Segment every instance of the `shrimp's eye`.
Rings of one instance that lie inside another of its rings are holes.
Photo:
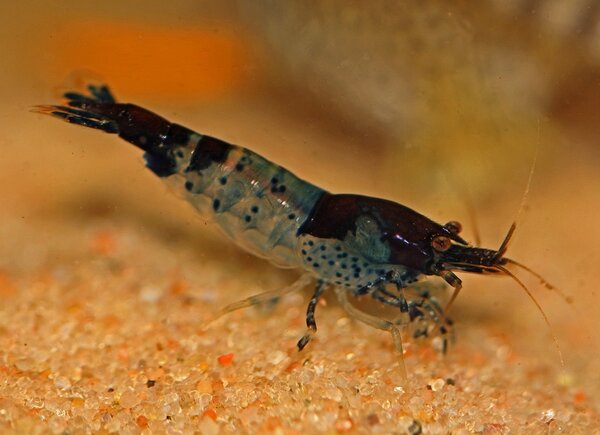
[[[459,234],[462,230],[462,226],[459,222],[455,221],[449,221],[443,226],[453,234]]]
[[[431,242],[431,245],[436,251],[441,252],[447,251],[451,246],[451,241],[448,237],[439,235],[433,238]]]

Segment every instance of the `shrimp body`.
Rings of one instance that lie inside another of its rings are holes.
[[[66,92],[67,104],[63,106],[38,106],[36,110],[73,123],[115,134],[143,150],[147,167],[180,193],[206,217],[213,220],[241,247],[282,267],[305,269],[318,283],[307,310],[307,331],[297,344],[302,350],[316,330],[314,315],[316,304],[326,288],[333,287],[342,307],[353,317],[370,325],[390,332],[398,349],[402,349],[397,326],[421,320],[433,321],[443,335],[449,323],[439,305],[415,284],[423,275],[438,275],[454,288],[454,298],[461,287],[461,281],[452,270],[479,273],[501,273],[513,276],[502,266],[519,263],[504,257],[513,227],[498,250],[472,247],[458,235],[461,225],[453,221],[441,225],[403,205],[383,199],[349,194],[333,194],[302,180],[290,172],[248,149],[227,143],[214,137],[197,133],[136,105],[117,103],[107,87],[89,85],[90,96],[75,92]],[[399,309],[399,319],[391,321],[361,312],[349,303],[348,296],[370,295],[373,299]],[[224,312],[273,299],[272,292],[231,305]],[[292,286],[279,292],[291,291]]]
[[[182,192],[185,198],[206,217],[214,220],[225,233],[240,246],[255,255],[264,258],[281,267],[295,268],[303,266],[297,252],[297,232],[324,191],[300,179],[283,167],[276,165],[248,149],[226,143],[210,136],[188,132],[181,142],[173,145],[173,164],[166,173],[158,172],[173,189]],[[153,154],[146,154],[148,168],[153,169],[155,162]],[[181,128],[173,123],[170,129],[175,130]]]

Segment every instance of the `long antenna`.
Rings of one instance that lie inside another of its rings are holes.
[[[506,263],[514,265],[526,271],[535,277],[540,280],[541,284],[549,290],[556,292],[566,303],[571,304],[573,303],[573,298],[567,295],[558,288],[552,284],[547,281],[544,277],[527,266],[514,260],[508,258],[504,258]]]
[[[558,341],[557,337],[551,324],[545,312],[542,307],[531,292],[525,285],[521,280],[520,280],[512,273],[507,269],[499,265],[489,266],[480,266],[479,267],[485,270],[500,272],[512,278],[526,293],[530,299],[534,303],[538,310],[541,314],[546,324],[549,329],[552,336],[553,341],[557,350],[562,367],[565,367],[564,361],[563,354]],[[453,263],[459,265],[468,265],[468,263]]]
[[[557,337],[549,320],[546,314],[541,306],[534,296],[521,280],[520,281],[517,277],[504,267],[496,265],[497,266],[493,266],[510,277],[524,290],[536,306],[539,311],[543,317],[545,322],[549,329],[560,359],[561,365],[564,369],[565,365],[562,350],[561,350]]]
[[[536,168],[539,154],[539,139],[540,129],[539,118],[538,121],[538,143],[535,149],[535,153],[529,174],[525,190],[522,196],[521,202],[514,222],[518,222],[521,215],[526,205],[532,182],[534,173]]]
[[[503,257],[506,252],[507,249],[510,241],[516,228],[516,221],[511,224],[511,225],[501,245],[494,256],[492,261],[495,263]]]
[[[511,225],[503,241],[494,258],[495,261],[499,260],[505,254],[516,227],[517,223],[520,219],[522,213],[525,208],[537,163],[539,152],[539,144],[540,122],[538,117],[538,141],[536,145],[534,157],[532,162],[524,192],[515,219]]]

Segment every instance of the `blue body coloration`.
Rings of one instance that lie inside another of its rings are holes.
[[[255,255],[266,258],[278,266],[294,268],[303,266],[302,259],[297,253],[298,233],[324,191],[313,185],[300,179],[283,167],[276,165],[250,150],[229,144],[227,155],[222,161],[213,162],[200,168],[194,168],[193,159],[195,152],[202,152],[202,141],[215,139],[193,133],[187,142],[176,150],[177,160],[176,171],[164,178],[174,188],[183,192],[186,198],[205,216],[210,217],[239,245]]]

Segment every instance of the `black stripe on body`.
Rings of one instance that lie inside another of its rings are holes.
[[[233,145],[231,145],[219,139],[209,136],[202,136],[197,145],[192,155],[189,165],[184,171],[186,172],[200,171],[209,167],[213,163],[221,163],[225,162]]]
[[[177,124],[170,124],[165,136],[158,146],[149,147],[144,156],[146,162],[146,166],[155,173],[158,177],[166,177],[178,172],[179,168],[175,153],[178,148],[187,146],[191,135],[196,134],[191,130]]]
[[[324,193],[315,206],[306,222],[300,229],[298,234],[308,234],[312,236],[327,239],[334,239],[343,240],[348,233],[355,233],[357,220],[361,216],[369,216],[374,219],[381,231],[382,235],[399,234],[419,240],[427,239],[431,234],[443,234],[460,243],[466,242],[440,225],[417,212],[407,207],[389,200],[352,194],[336,194]]]

